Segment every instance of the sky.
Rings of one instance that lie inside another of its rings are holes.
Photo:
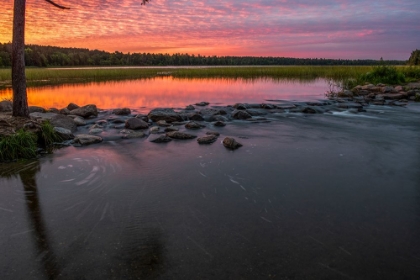
[[[42,0],[27,0],[26,21],[26,44],[33,44],[96,49],[114,52],[182,53],[223,56],[227,55],[240,56],[272,56],[306,58],[377,59],[381,57],[385,59],[407,60],[413,50],[420,49],[420,0],[382,0],[378,1],[346,0],[257,0],[253,1],[241,0],[218,1],[202,0],[186,1],[152,0],[145,6],[138,0],[56,0],[56,3],[70,7],[70,10],[60,10]],[[0,0],[0,43],[11,42],[12,32],[13,0]]]

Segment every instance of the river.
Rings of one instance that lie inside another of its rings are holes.
[[[407,107],[369,106],[364,113],[356,114],[345,111],[333,114],[290,114],[271,119],[269,123],[233,122],[218,130],[222,136],[233,136],[244,145],[236,151],[225,150],[220,140],[210,145],[198,145],[195,140],[154,144],[143,139],[113,140],[86,147],[66,147],[35,161],[0,165],[0,279],[417,279],[420,274],[420,105],[411,102]],[[32,105],[61,108],[72,102],[80,104],[94,103],[103,108],[129,107],[145,112],[154,107],[182,107],[200,101],[208,101],[213,105],[272,100],[321,100],[326,89],[325,80],[304,84],[263,80],[251,82],[224,80],[178,80],[166,77],[161,79],[50,87],[31,89],[29,99]]]

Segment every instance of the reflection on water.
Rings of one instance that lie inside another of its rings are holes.
[[[320,80],[309,82],[289,81],[285,80],[275,81],[271,79],[258,79],[250,81],[238,79],[178,79],[170,77],[161,77],[159,78],[134,80],[101,82],[82,84],[73,84],[28,88],[28,99],[29,105],[51,108],[64,108],[71,102],[81,105],[95,104],[100,108],[106,109],[123,107],[140,108],[172,107],[177,108],[203,101],[210,101],[214,104],[233,104],[239,102],[260,103],[268,99],[307,100],[322,99],[327,88],[325,80]],[[0,99],[12,99],[11,89],[0,90]]]
[[[348,116],[319,116],[286,118],[270,123],[254,124],[239,122],[218,129],[221,134],[239,139],[245,146],[233,152],[226,150],[219,141],[207,146],[198,145],[195,141],[173,141],[159,146],[144,139],[116,140],[85,148],[68,147],[41,159],[39,163],[0,165],[0,250],[8,254],[0,254],[0,279],[7,279],[289,279],[415,279],[420,273],[420,217],[419,213],[420,179],[418,168],[420,157],[419,127],[416,117],[418,112],[409,108],[382,108],[377,118],[352,118]],[[206,128],[195,133],[205,134]]]

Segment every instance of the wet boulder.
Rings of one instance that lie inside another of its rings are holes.
[[[217,127],[222,127],[226,126],[226,123],[222,121],[217,121],[212,124]]]
[[[50,118],[50,122],[53,127],[61,127],[70,130],[72,133],[76,131],[77,129],[77,125],[74,120],[70,117],[64,115],[58,114],[53,114],[55,115]]]
[[[202,101],[204,102],[199,102],[194,105],[198,106],[205,106],[209,105],[209,102],[208,102]]]
[[[94,135],[84,134],[80,134],[75,137],[74,142],[83,145],[88,145],[102,142],[103,141],[102,137]]]
[[[150,142],[157,143],[166,143],[172,141],[172,139],[166,135],[162,134],[158,135],[159,134],[151,134],[148,139]]]
[[[156,108],[149,112],[148,117],[150,119],[155,122],[162,120],[164,120],[167,122],[183,121],[182,120],[182,118],[180,114],[175,112],[173,109],[165,108]]]
[[[193,139],[197,137],[198,136],[182,132],[177,131],[174,131],[166,133],[167,136],[174,139],[184,140],[189,139]]]
[[[199,144],[210,144],[216,141],[218,137],[217,135],[211,134],[212,135],[208,135],[198,138],[197,141]]]
[[[233,105],[234,108],[238,110],[246,110],[247,108],[246,104],[241,103],[237,103]]]
[[[231,115],[232,115],[232,118],[237,119],[247,119],[252,118],[251,113],[250,115],[247,111],[243,110],[234,110]]]
[[[30,106],[28,107],[29,113],[37,113],[35,112],[41,113],[45,113],[46,111],[43,107],[35,106]]]
[[[98,110],[96,106],[97,105],[90,104],[88,105],[74,109],[70,111],[71,114],[79,116],[84,118],[95,117],[98,115]]]
[[[228,137],[226,137],[223,141],[223,145],[227,148],[233,150],[243,146],[241,143],[237,142],[234,138]]]
[[[70,111],[71,111],[80,107],[81,106],[76,105],[78,104],[73,103],[69,103],[67,107],[66,108]]]
[[[199,129],[205,127],[205,126],[199,123],[192,121],[186,124],[185,125],[186,128],[189,129]]]
[[[67,129],[60,127],[54,127],[54,130],[58,136],[59,136],[61,140],[67,140],[74,139],[74,135],[72,133],[69,129]]]
[[[138,118],[130,118],[125,121],[125,127],[129,129],[135,130],[140,129],[146,129],[149,127],[147,123],[142,120]]]
[[[190,105],[186,106],[185,110],[195,110],[195,107],[193,105]]]
[[[117,108],[119,109],[114,109],[112,112],[113,114],[118,115],[129,115],[131,114],[131,110],[128,108]]]

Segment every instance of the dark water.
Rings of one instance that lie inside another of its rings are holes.
[[[155,144],[143,139],[110,141],[94,146],[79,148],[71,147],[62,149],[37,161],[0,166],[0,279],[345,279],[420,279],[420,106],[411,104],[408,108],[370,107],[367,113],[356,115],[347,113],[304,116],[296,114],[272,119],[270,123],[231,123],[223,128],[208,127],[195,133],[202,136],[208,129],[217,130],[222,134],[218,141],[208,146],[198,145],[195,140]],[[224,136],[233,136],[245,146],[233,152],[225,149],[220,142]]]

